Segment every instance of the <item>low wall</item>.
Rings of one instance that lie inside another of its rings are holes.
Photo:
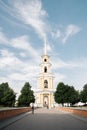
[[[5,110],[1,110],[0,113],[0,120],[8,118],[14,116],[24,113],[31,111],[31,108],[29,107],[25,108],[18,108]]]
[[[58,110],[69,112],[80,116],[87,117],[87,110],[76,109],[64,107],[58,107]]]

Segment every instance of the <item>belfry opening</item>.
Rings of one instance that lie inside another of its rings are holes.
[[[45,65],[44,69],[44,73],[47,73],[47,67]]]

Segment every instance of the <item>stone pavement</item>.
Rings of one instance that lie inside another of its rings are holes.
[[[54,114],[63,114],[65,113],[60,111],[56,108],[47,109],[45,106],[45,108],[41,108],[36,110],[35,113],[41,113]]]
[[[77,115],[71,114],[70,112],[66,112],[58,110],[58,108],[46,109],[48,108],[41,108],[43,109],[38,109],[34,112],[37,113],[50,114],[68,114],[75,117],[76,118],[84,121],[87,122],[87,118],[86,117],[82,117]]]
[[[0,130],[14,123],[15,122],[16,122],[21,119],[25,117],[31,113],[32,112],[29,112],[21,114],[17,116],[16,116],[3,120],[0,121]]]
[[[41,108],[34,111],[36,112],[33,114],[31,114],[31,112],[26,113],[9,119],[0,122],[0,130],[28,130],[87,130],[87,118],[84,118],[70,114],[71,113],[62,112],[55,108],[53,109],[42,108],[41,110]]]

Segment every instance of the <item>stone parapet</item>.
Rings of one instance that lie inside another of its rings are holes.
[[[0,120],[1,120],[11,117],[24,113],[31,111],[31,107],[27,107],[25,108],[16,108],[12,109],[2,110],[0,112]]]
[[[63,111],[72,113],[80,116],[87,117],[87,110],[76,109],[67,107],[57,107],[57,109]]]

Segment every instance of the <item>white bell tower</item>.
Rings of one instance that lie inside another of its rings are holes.
[[[42,107],[46,107],[48,106],[49,108],[53,107],[54,101],[54,97],[53,84],[53,80],[54,78],[52,73],[51,72],[51,66],[52,66],[50,62],[50,58],[47,54],[46,44],[46,40],[45,39],[44,50],[44,55],[42,55],[42,61],[40,65],[40,72],[38,78],[38,87],[37,85],[38,91],[36,93],[36,100],[38,101],[36,101],[39,106]]]

